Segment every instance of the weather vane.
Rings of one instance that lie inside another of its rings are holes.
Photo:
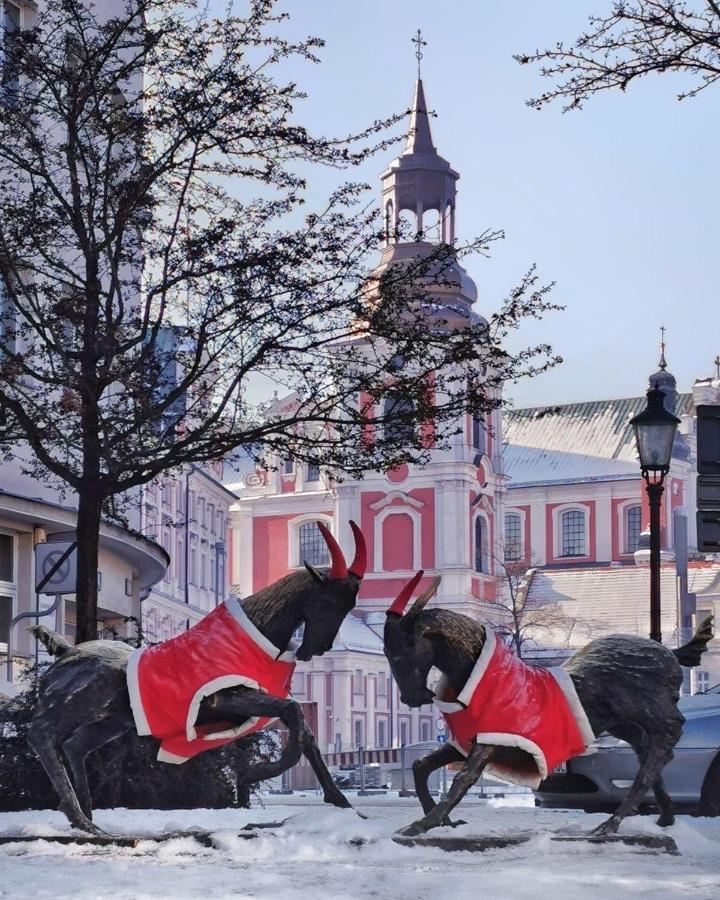
[[[418,80],[420,77],[420,71],[421,61],[423,57],[422,48],[423,47],[427,46],[427,42],[423,40],[421,30],[418,28],[417,36],[411,39],[411,42],[416,45],[415,55],[417,60]]]
[[[666,329],[664,325],[660,325],[661,337],[661,352],[660,367],[663,371],[666,369],[667,365],[665,358],[665,333]]]

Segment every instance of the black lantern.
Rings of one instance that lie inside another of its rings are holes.
[[[664,407],[664,393],[660,390],[653,388],[647,391],[647,407],[631,420],[635,433],[642,474],[646,482],[650,512],[650,638],[661,643],[660,512],[664,478],[669,470],[675,435],[680,420]]]
[[[649,475],[664,476],[669,470],[672,451],[675,435],[680,420],[664,407],[664,393],[657,389],[650,389],[647,393],[647,407],[631,420],[635,433],[641,468],[645,477]]]

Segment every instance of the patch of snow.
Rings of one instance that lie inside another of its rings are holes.
[[[418,800],[390,795],[352,799],[367,818],[362,819],[353,811],[327,807],[314,795],[271,797],[250,810],[98,810],[94,817],[100,826],[115,833],[153,833],[195,827],[215,831],[217,847],[206,849],[187,837],[161,843],[143,842],[135,848],[65,845],[42,841],[0,845],[0,896],[19,900],[38,898],[89,900],[252,898],[256,900],[358,900],[362,898],[475,900],[483,896],[522,900],[546,896],[590,900],[614,900],[627,897],[706,898],[720,895],[720,819],[680,817],[671,829],[659,829],[651,817],[636,817],[624,823],[622,831],[671,834],[682,855],[673,856],[625,846],[554,843],[551,833],[564,828],[587,832],[605,817],[575,811],[534,809],[529,796],[492,800],[466,799],[455,814],[469,823],[457,829],[437,829],[436,834],[484,835],[531,831],[537,835],[523,845],[481,853],[448,853],[436,848],[403,847],[392,842],[391,834],[421,815]],[[47,835],[71,831],[60,812],[45,810],[0,814],[0,832]],[[237,837],[243,824],[287,820],[274,834],[260,829],[253,841]]]

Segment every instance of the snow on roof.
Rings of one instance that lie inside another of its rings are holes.
[[[504,467],[510,478],[510,487],[547,482],[565,483],[574,481],[622,479],[639,476],[635,443],[630,419],[644,408],[647,399],[643,397],[566,404],[554,406],[525,408],[508,412],[503,420],[504,450]],[[692,407],[692,394],[679,394],[677,414],[687,413]]]
[[[333,645],[333,651],[351,651],[378,654],[382,655],[384,653],[382,640],[358,615],[352,614],[345,618]]]
[[[546,647],[561,644],[577,648],[583,646],[590,639],[613,633],[635,634],[645,636],[649,635],[649,571],[648,567],[631,565],[619,567],[593,567],[577,569],[536,569],[529,589],[528,602],[534,608],[557,603],[568,620],[566,630],[553,628],[554,638],[549,639],[538,632],[537,641]],[[670,643],[676,638],[678,591],[674,566],[663,566],[661,573],[661,587],[662,609],[661,625],[664,640]],[[716,563],[689,568],[689,592],[700,593],[712,586],[720,574],[720,567]]]

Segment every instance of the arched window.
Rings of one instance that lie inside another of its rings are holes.
[[[484,519],[479,515],[475,520],[475,570],[484,573],[489,573],[488,554],[487,526]]]
[[[641,529],[641,505],[628,507],[625,512],[625,545],[627,553],[634,553],[638,548]]]
[[[434,209],[424,209],[421,235],[423,240],[432,243],[441,243],[441,217],[439,211]]]
[[[301,566],[305,561],[314,566],[322,566],[329,565],[330,561],[329,552],[321,533],[315,521],[310,521],[302,524],[298,529],[299,541],[299,561]]]
[[[398,394],[389,394],[384,401],[385,435],[388,439],[402,440],[400,441],[411,440],[414,434],[414,424],[411,417],[414,411],[414,407],[411,400]]]
[[[516,561],[522,558],[521,516],[516,513],[508,513],[505,517],[505,544],[504,551],[505,561]]]
[[[583,556],[587,555],[586,542],[586,515],[582,510],[573,509],[563,513],[561,519],[561,557]]]

